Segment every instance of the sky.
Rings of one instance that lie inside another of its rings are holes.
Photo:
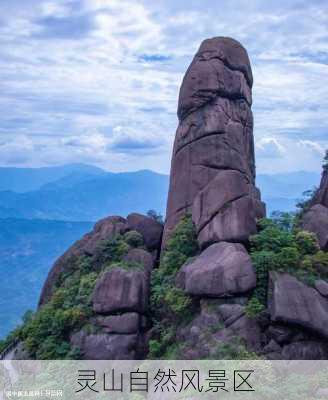
[[[165,173],[169,172],[172,146],[177,125],[176,111],[179,88],[184,74],[202,40],[215,36],[230,36],[240,41],[248,51],[254,75],[253,97],[254,127],[257,173],[273,173],[300,170],[319,171],[328,140],[328,1],[310,0],[303,1],[273,0],[260,1],[208,0],[143,0],[0,0],[0,166],[37,167],[73,163],[88,163],[113,171],[126,171],[149,169]]]

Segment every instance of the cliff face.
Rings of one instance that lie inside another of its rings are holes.
[[[310,207],[304,214],[302,218],[301,223],[302,228],[308,231],[315,233],[318,238],[321,249],[327,251],[328,249],[328,170],[324,167],[321,180],[320,185],[313,198],[310,203]]]
[[[202,247],[214,242],[221,241],[246,242],[250,234],[256,233],[256,219],[265,216],[265,208],[260,199],[260,194],[255,185],[255,172],[252,103],[252,91],[253,78],[247,51],[234,39],[219,37],[205,40],[201,45],[186,73],[180,90],[178,108],[179,125],[177,129],[173,151],[164,237],[164,243],[182,216],[187,212],[191,213],[196,227],[199,241]]]

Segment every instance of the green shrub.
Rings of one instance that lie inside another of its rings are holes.
[[[155,312],[165,304],[165,298],[167,291],[175,286],[174,280],[177,273],[186,261],[197,254],[199,250],[197,240],[196,232],[190,215],[186,215],[181,220],[175,229],[168,241],[158,268],[152,273],[152,289],[151,302]]]
[[[254,265],[257,277],[257,283],[256,287],[254,291],[254,296],[258,299],[261,304],[266,305],[267,300],[268,280],[268,274],[270,270],[276,270],[278,266],[278,260],[277,256],[273,251],[263,250],[259,250],[251,252],[251,257]]]
[[[144,245],[144,241],[143,237],[139,232],[135,231],[130,231],[126,233],[125,232],[124,238],[125,242],[130,246],[134,248],[142,247]]]
[[[242,341],[239,337],[234,337],[227,343],[221,342],[217,347],[215,351],[211,357],[212,359],[221,360],[255,360],[261,358],[254,352],[248,351]]]
[[[289,246],[291,247],[283,247],[276,255],[277,258],[276,263],[276,269],[286,271],[297,268],[299,265],[301,257],[301,255],[296,247]]]
[[[97,252],[96,263],[100,265],[108,264],[112,262],[117,262],[121,261],[123,257],[127,254],[131,247],[127,244],[122,235],[117,235],[109,240],[103,240],[97,247]]]
[[[295,247],[294,236],[290,231],[283,229],[276,224],[272,220],[264,219],[259,222],[260,231],[258,234],[251,236],[250,240],[253,251],[260,250],[264,250],[269,251],[278,252],[284,247]]]
[[[175,286],[175,278],[177,273],[185,262],[196,255],[199,251],[195,229],[190,215],[185,215],[178,224],[168,240],[158,268],[153,271],[151,289],[151,306],[153,321],[155,326],[153,338],[161,345],[156,348],[157,354],[164,355],[171,345],[176,344],[174,339],[176,330],[178,325],[190,318],[192,311],[192,303],[191,298]],[[153,351],[149,357],[153,356]]]
[[[320,250],[314,254],[305,256],[301,264],[303,268],[308,270],[317,275],[317,276],[325,279],[328,278],[328,253]]]
[[[295,219],[296,215],[292,212],[288,212],[274,211],[271,215],[271,220],[275,225],[276,226],[283,230],[290,232],[294,229],[295,223]]]
[[[151,360],[152,359],[159,357],[162,351],[162,345],[159,341],[154,339],[149,341],[149,351],[148,356]]]
[[[176,314],[176,315],[186,317],[186,313],[190,306],[192,302],[190,297],[184,293],[184,291],[175,287],[172,287],[167,291],[165,295],[164,300],[170,310]]]
[[[296,245],[299,251],[302,255],[310,255],[314,254],[318,251],[320,250],[319,245],[317,238],[315,234],[311,232],[300,230],[296,235],[295,239]]]
[[[264,306],[256,297],[252,297],[248,302],[246,308],[245,313],[246,311],[246,316],[250,318],[255,318],[263,311],[265,307]]]

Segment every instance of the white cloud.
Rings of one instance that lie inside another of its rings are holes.
[[[276,138],[270,137],[265,137],[263,138],[262,138],[257,142],[255,146],[256,150],[256,154],[258,157],[265,158],[279,158],[283,156],[285,154],[286,150],[283,145],[279,143],[279,142]]]
[[[257,155],[263,159],[270,156],[271,168],[296,169],[300,159],[307,160],[305,167],[313,168],[320,152],[306,142],[312,142],[323,146],[328,126],[328,87],[322,83],[328,80],[328,48],[326,24],[328,10],[319,0],[300,4],[292,1],[239,3],[237,9],[234,2],[205,0],[198,4],[185,1],[160,0],[156,2],[148,0],[90,0],[72,1],[68,0],[24,2],[13,0],[0,5],[1,15],[7,15],[7,20],[0,24],[0,77],[2,84],[0,99],[2,118],[0,125],[1,139],[26,137],[32,145],[25,150],[25,165],[35,165],[81,160],[116,169],[134,169],[137,163],[139,168],[147,167],[165,172],[169,172],[170,154],[177,122],[176,109],[179,87],[183,75],[200,43],[204,38],[219,35],[231,36],[241,41],[249,52],[254,74],[254,112]],[[163,57],[163,62],[150,62],[154,55]],[[22,154],[17,147],[9,147],[13,153]],[[43,152],[34,151],[38,146],[42,146]],[[311,160],[306,158],[311,147]],[[266,165],[259,160],[260,169]],[[298,153],[288,150],[297,147]],[[139,157],[143,145],[145,153]],[[115,129],[119,126],[123,127],[120,132]],[[145,54],[148,61],[141,61]]]
[[[326,146],[321,143],[315,142],[316,141],[304,140],[300,140],[298,143],[299,149],[300,147],[302,151],[310,151],[314,153],[316,155],[323,157],[327,148]]]

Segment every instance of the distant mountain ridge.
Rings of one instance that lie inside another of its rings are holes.
[[[84,164],[68,164],[66,165],[52,167],[30,168],[6,167],[0,167],[0,191],[12,191],[20,193],[37,190],[49,183],[54,182],[70,175],[72,176],[80,174],[94,176],[105,174],[105,171],[97,167]]]
[[[126,215],[133,210],[137,212],[145,213],[152,208],[164,215],[165,211],[168,188],[168,176],[147,170],[117,173],[108,172],[96,167],[80,164],[74,164],[59,167],[32,169],[0,168],[0,218],[44,219],[70,221],[95,221],[110,214]],[[266,202],[268,215],[274,210],[291,211],[295,209],[295,204],[305,190],[311,189],[320,182],[320,174],[314,172],[299,171],[290,173],[268,174],[258,174],[257,179],[257,185],[261,191],[263,200]],[[7,173],[12,177],[3,179]]]
[[[23,193],[17,193],[9,190],[0,192],[0,218],[47,219],[52,219],[66,221],[95,221],[110,214],[126,215],[133,210],[144,213],[153,207],[164,215],[168,183],[168,176],[145,170],[141,171],[123,173],[97,172],[94,176],[88,171],[76,171],[44,185],[40,189]]]

